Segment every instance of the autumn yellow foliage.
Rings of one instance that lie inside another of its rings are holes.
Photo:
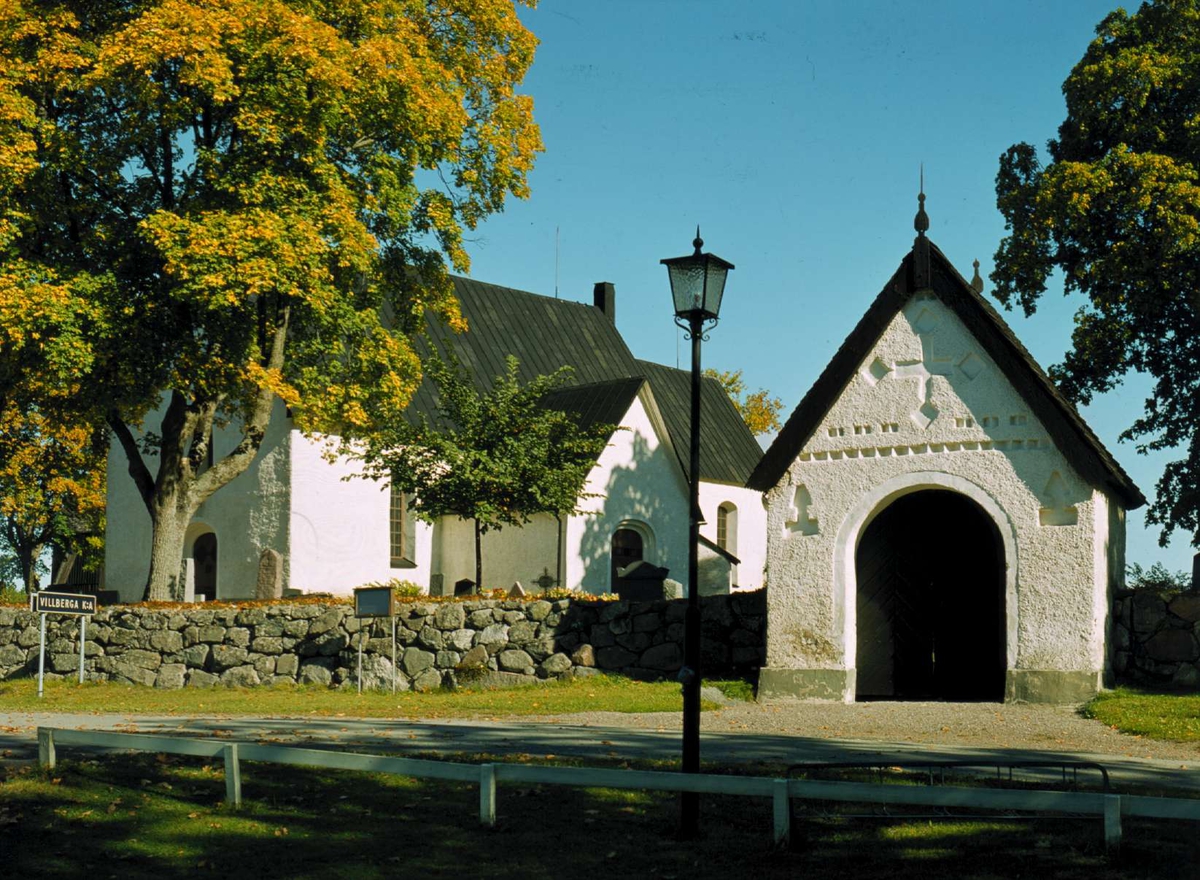
[[[179,567],[183,528],[198,504],[247,468],[259,450],[276,398],[286,402],[298,428],[361,435],[402,411],[421,380],[421,367],[410,340],[431,313],[458,329],[464,325],[446,272],[470,268],[463,235],[512,197],[528,195],[527,176],[542,145],[529,97],[517,93],[538,43],[520,20],[511,0],[0,0],[0,401],[16,394],[74,402],[80,424],[106,422],[125,451],[156,533],[150,580],[152,598],[166,598]],[[242,433],[233,451],[207,468],[213,428],[223,426]],[[141,457],[147,442],[155,454],[157,473]]]

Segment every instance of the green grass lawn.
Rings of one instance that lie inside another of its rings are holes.
[[[775,852],[771,839],[771,805],[767,798],[703,797],[701,839],[676,840],[677,802],[673,794],[501,784],[497,797],[498,825],[490,830],[478,826],[478,788],[472,785],[249,763],[243,764],[243,809],[235,811],[225,806],[222,768],[194,759],[150,755],[116,756],[62,763],[52,772],[27,767],[0,778],[0,842],[5,876],[46,878],[117,877],[127,880],[181,876],[284,878],[469,877],[532,880],[539,878],[622,876],[634,878],[861,878],[871,880],[1043,877],[1095,880],[1194,876],[1200,836],[1192,823],[1125,821],[1126,843],[1119,862],[1110,864],[1102,850],[1100,821],[929,821],[921,819],[815,816],[794,826],[795,849]]]
[[[342,691],[319,687],[282,686],[245,689],[227,688],[163,690],[141,686],[110,683],[78,683],[67,680],[47,681],[43,698],[36,696],[36,679],[0,682],[0,711],[95,712],[143,714],[198,714],[448,718],[564,714],[587,711],[642,712],[682,712],[680,685],[672,682],[640,682],[613,676],[598,676],[587,679],[508,689],[390,693]]]
[[[1185,742],[1200,742],[1200,694],[1163,693],[1123,687],[1098,695],[1081,709],[1082,714],[1123,732],[1155,739]]]

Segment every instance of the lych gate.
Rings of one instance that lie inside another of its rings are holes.
[[[855,555],[857,582],[857,698],[983,700],[999,700],[1003,698],[1005,665],[1004,554],[1001,538],[987,514],[966,496],[945,490],[929,489],[902,496],[883,508],[863,532]]]
[[[922,193],[913,247],[784,425],[747,484],[764,492],[768,511],[768,660],[759,677],[759,694],[843,700],[902,699],[1079,701],[1091,697],[1106,679],[1109,599],[1124,573],[1124,512],[1146,503],[1141,493],[986,300],[978,267],[969,282],[930,241]]]

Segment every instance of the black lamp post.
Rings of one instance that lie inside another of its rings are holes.
[[[701,253],[703,243],[697,226],[693,255],[661,260],[667,266],[674,304],[675,321],[692,342],[692,364],[689,485],[690,493],[690,521],[688,555],[688,602],[685,619],[684,661],[679,676],[683,689],[683,772],[698,773],[700,761],[701,619],[699,603],[698,562],[699,529],[703,519],[699,504],[699,485],[701,346],[707,324],[709,329],[717,323],[728,271],[734,268],[732,264],[714,255]],[[694,792],[684,792],[681,799],[681,831],[684,836],[695,836],[699,824],[699,795]]]

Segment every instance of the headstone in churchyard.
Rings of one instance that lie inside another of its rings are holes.
[[[182,601],[186,603],[195,603],[195,562],[193,558],[185,558],[182,562],[181,571],[182,597]]]
[[[475,593],[475,583],[469,579],[464,578],[456,582],[454,586],[454,595],[457,596],[471,595]]]
[[[511,587],[507,595],[508,598],[524,598],[527,594],[518,580]]]
[[[282,594],[282,556],[276,551],[269,547],[263,549],[260,555],[255,595],[258,600],[269,600],[281,598]]]
[[[435,573],[430,575],[430,584],[429,591],[431,597],[441,597],[445,595],[444,590],[444,575],[440,573]]]
[[[1194,591],[1200,592],[1200,553],[1197,553],[1193,559],[1191,589]]]

